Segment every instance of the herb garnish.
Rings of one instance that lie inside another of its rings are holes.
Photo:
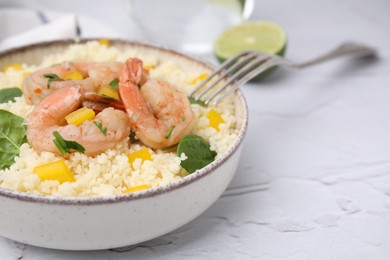
[[[0,103],[6,103],[9,101],[15,101],[15,97],[20,97],[22,94],[22,92],[20,88],[16,87],[11,87],[13,88],[5,88],[0,90]]]
[[[22,123],[24,123],[24,119],[7,111],[0,109],[0,170],[10,167],[15,161],[14,158],[19,155],[21,145],[27,142],[26,133],[26,126]]]
[[[85,149],[84,147],[75,141],[71,141],[63,139],[63,138],[59,133],[58,131],[54,131],[53,134],[55,138],[53,141],[57,148],[58,148],[62,155],[64,155],[71,152],[71,150],[75,150],[79,152],[84,153]]]
[[[188,97],[188,99],[190,103],[191,104],[195,104],[199,105],[203,107],[207,107],[207,105],[204,101],[196,99],[193,97]]]
[[[107,128],[104,127],[100,122],[94,121],[93,122],[106,137],[107,133]]]
[[[136,133],[132,130],[131,130],[129,138],[130,138],[130,143],[135,144],[133,143],[138,143],[141,141],[136,137]]]
[[[109,87],[113,89],[118,89],[118,84],[119,80],[120,79],[116,78],[109,83]]]
[[[43,76],[46,78],[48,78],[47,87],[49,89],[52,82],[53,81],[60,81],[64,80],[62,79],[56,74],[44,74]]]
[[[175,127],[174,125],[171,125],[168,130],[166,134],[164,136],[165,139],[168,139],[172,132]]]
[[[199,169],[200,169],[214,161],[217,154],[216,152],[210,149],[210,145],[207,141],[200,137],[196,135],[186,135],[179,143],[177,150],[177,155],[180,157],[183,152],[186,155],[187,159],[182,161],[181,165],[187,172],[192,173]]]

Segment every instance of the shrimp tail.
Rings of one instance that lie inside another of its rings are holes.
[[[146,103],[144,98],[139,91],[138,85],[142,81],[144,69],[143,68],[143,62],[136,58],[131,58],[126,61],[125,66],[120,75],[119,82],[119,95],[125,107],[135,107],[136,109],[131,110],[127,109],[127,112],[132,123],[138,120],[138,118],[143,112],[148,110]],[[132,125],[133,129],[136,125]]]
[[[148,75],[142,67],[142,61],[131,58],[126,61],[124,69],[121,72],[118,85],[119,94],[130,120],[130,124],[136,135],[145,145],[154,148],[162,148],[170,146],[179,142],[183,136],[190,131],[195,122],[192,110],[186,95],[175,87],[167,82],[163,82],[153,79],[147,79]]]
[[[136,58],[130,58],[125,62],[126,69],[122,70],[120,77],[121,78],[121,82],[128,82],[132,83],[136,85],[140,84],[143,76],[144,71],[143,66],[143,62],[140,60]]]

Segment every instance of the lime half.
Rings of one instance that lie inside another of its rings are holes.
[[[215,45],[214,53],[217,59],[221,62],[243,51],[250,50],[271,54],[283,56],[286,48],[287,40],[286,34],[283,28],[277,24],[266,21],[254,21],[252,22],[248,22],[232,27],[221,34],[216,40]],[[269,74],[269,70],[264,73]],[[260,76],[264,76],[263,72]]]

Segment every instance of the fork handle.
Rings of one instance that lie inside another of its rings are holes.
[[[370,56],[374,56],[377,54],[377,50],[374,48],[356,43],[352,42],[345,42],[333,50],[319,57],[309,61],[297,64],[294,64],[293,67],[300,68],[302,68],[318,64],[332,59],[348,55],[353,55],[353,54],[359,57]]]

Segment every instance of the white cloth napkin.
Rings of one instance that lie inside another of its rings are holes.
[[[14,47],[18,47],[26,44],[35,43],[41,41],[53,40],[57,39],[66,38],[72,38],[76,37],[75,23],[76,15],[68,15],[54,21],[37,27],[22,33],[11,36],[7,38],[0,43],[0,50],[3,50]]]
[[[0,51],[15,47],[38,42],[52,40],[70,38],[74,38],[78,36],[76,30],[77,24],[81,30],[83,37],[120,37],[119,33],[109,26],[89,17],[79,16],[78,17],[74,14],[68,14],[60,13],[48,10],[38,11],[36,9],[18,8],[2,8],[0,11],[0,22],[3,26],[0,35]]]

